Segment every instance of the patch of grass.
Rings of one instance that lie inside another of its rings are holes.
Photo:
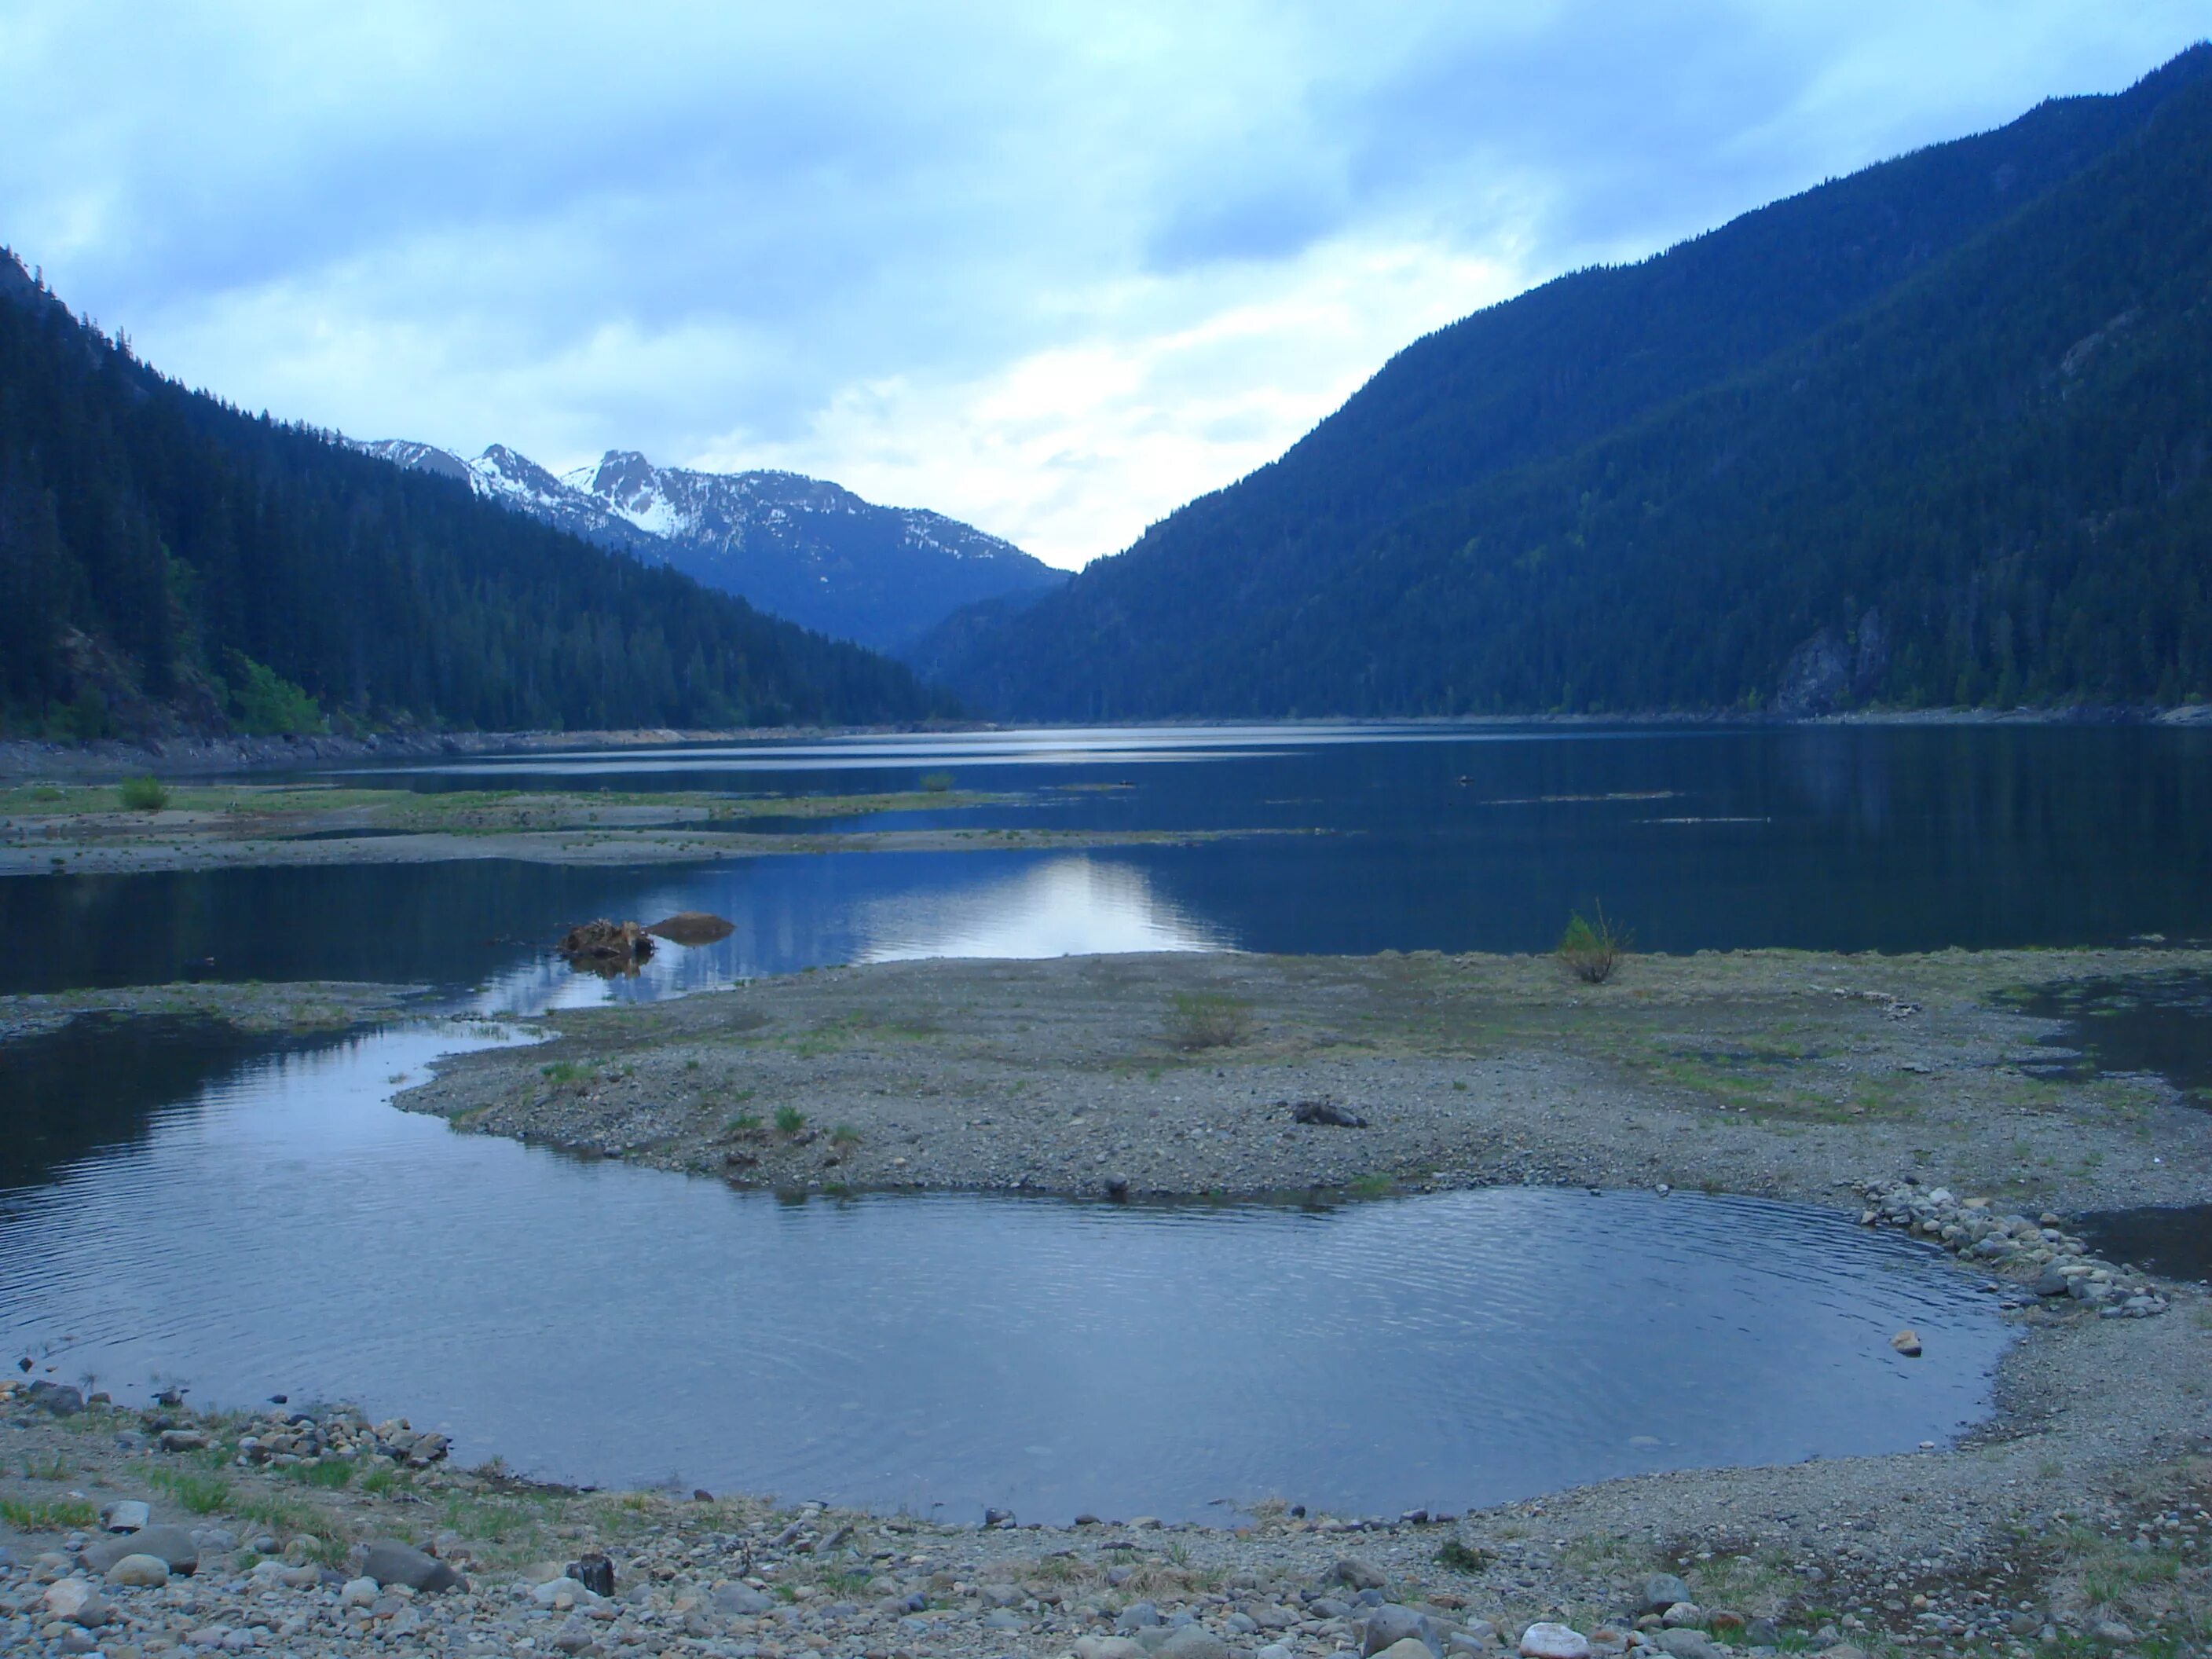
[[[356,1473],[354,1463],[342,1459],[330,1459],[314,1463],[294,1466],[287,1472],[291,1478],[301,1484],[321,1490],[339,1490],[349,1485]]]
[[[57,1454],[52,1454],[43,1462],[34,1460],[27,1460],[23,1468],[26,1478],[39,1480],[60,1481],[68,1479],[71,1472],[70,1465]]]
[[[158,812],[169,804],[170,796],[167,788],[150,775],[125,779],[118,787],[118,800],[125,810],[133,811]]]
[[[848,1123],[841,1123],[833,1128],[830,1134],[830,1140],[833,1146],[841,1149],[846,1149],[858,1145],[861,1139],[860,1132],[854,1126]]]
[[[595,1079],[598,1074],[596,1068],[580,1061],[563,1060],[540,1066],[541,1075],[558,1086]]]
[[[314,1512],[298,1503],[276,1495],[253,1495],[240,1498],[232,1504],[230,1512],[242,1519],[257,1523],[281,1538],[316,1532],[318,1522]]]
[[[1346,1185],[1346,1191],[1355,1197],[1370,1198],[1386,1196],[1395,1190],[1395,1182],[1389,1176],[1377,1174],[1370,1174],[1357,1177]]]
[[[787,1138],[794,1137],[802,1132],[806,1121],[805,1114],[789,1104],[777,1108],[774,1115],[774,1122],[777,1132]]]
[[[1169,1045],[1187,1053],[1238,1045],[1249,1040],[1256,1027],[1250,1004],[1240,999],[1217,993],[1176,993],[1165,1027]]]
[[[371,1468],[359,1479],[362,1492],[374,1496],[383,1497],[404,1489],[410,1484],[407,1477],[395,1468],[380,1465]]]
[[[210,1515],[227,1509],[231,1497],[231,1483],[217,1475],[178,1468],[156,1468],[149,1473],[149,1483],[168,1492],[177,1504],[194,1515]]]
[[[1486,1571],[1496,1559],[1490,1553],[1468,1545],[1457,1537],[1446,1541],[1438,1550],[1435,1558],[1437,1565],[1450,1571],[1473,1575]]]
[[[763,1119],[757,1113],[739,1113],[728,1117],[724,1127],[724,1135],[733,1138],[743,1137],[757,1133],[763,1127]]]
[[[1611,927],[1600,905],[1594,907],[1596,918],[1595,924],[1577,912],[1572,912],[1556,951],[1560,962],[1578,979],[1592,985],[1604,982],[1612,975],[1629,950],[1629,937]]]
[[[98,1515],[92,1503],[77,1498],[40,1501],[0,1499],[0,1520],[15,1529],[27,1532],[64,1531],[87,1528],[96,1523]]]

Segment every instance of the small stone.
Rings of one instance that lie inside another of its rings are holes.
[[[1522,1659],[1589,1659],[1590,1645],[1587,1638],[1567,1626],[1553,1622],[1540,1622],[1529,1626],[1522,1633],[1518,1650]]]
[[[1123,1609],[1116,1620],[1116,1630],[1125,1634],[1131,1634],[1138,1631],[1159,1626],[1163,1622],[1157,1606],[1150,1601],[1139,1601]]]
[[[595,1552],[585,1555],[567,1568],[567,1576],[596,1595],[608,1597],[615,1595],[615,1575],[611,1560],[603,1553]]]
[[[1662,1623],[1666,1628],[1704,1628],[1708,1621],[1704,1610],[1694,1602],[1685,1601],[1672,1604],[1662,1612]]]
[[[1408,1637],[1380,1651],[1380,1659],[1432,1659],[1431,1651],[1419,1638]]]
[[[769,1611],[774,1605],[772,1598],[741,1582],[718,1586],[711,1594],[714,1605],[719,1612],[729,1616],[755,1616]]]
[[[1915,1332],[1908,1328],[1898,1332],[1891,1340],[1891,1346],[1902,1356],[1909,1358],[1920,1357],[1923,1351],[1922,1343]]]
[[[161,1451],[173,1453],[204,1450],[208,1443],[204,1434],[196,1430],[168,1429],[160,1434],[158,1443]]]
[[[1720,1651],[1704,1631],[1691,1626],[1660,1629],[1655,1638],[1659,1648],[1674,1659],[1718,1659]]]
[[[2138,1638],[2131,1628],[2121,1622],[2108,1620],[2097,1622],[2092,1628],[2091,1634],[2094,1640],[2108,1645],[2121,1646],[2134,1643]]]
[[[109,1584],[129,1588],[161,1588],[169,1583],[170,1572],[167,1564],[159,1557],[144,1553],[133,1553],[123,1557],[106,1571],[104,1577]]]
[[[347,1581],[341,1589],[340,1598],[343,1606],[367,1607],[374,1605],[379,1596],[380,1588],[375,1580],[364,1575]]]
[[[112,1533],[125,1534],[137,1531],[149,1525],[151,1517],[149,1505],[141,1500],[125,1500],[112,1505],[107,1510],[105,1522],[106,1529]]]
[[[1426,1617],[1402,1606],[1386,1604],[1375,1609],[1364,1622],[1360,1653],[1367,1659],[1412,1640],[1420,1644],[1434,1659],[1443,1659],[1443,1642]]]

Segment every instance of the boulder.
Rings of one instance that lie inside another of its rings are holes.
[[[197,1571],[200,1552],[191,1534],[182,1528],[172,1525],[153,1525],[131,1534],[101,1538],[88,1546],[82,1554],[87,1568],[103,1574],[126,1557],[139,1553],[161,1559],[172,1575],[190,1575]]]
[[[567,1576],[598,1596],[609,1597],[615,1594],[615,1575],[611,1561],[603,1553],[593,1552],[584,1556],[567,1567]]]
[[[1231,1659],[1229,1648],[1224,1640],[1194,1622],[1176,1630],[1155,1651],[1164,1659]]]
[[[733,924],[722,917],[704,912],[687,911],[678,913],[650,926],[644,931],[660,939],[688,947],[713,944],[729,937],[734,931]]]
[[[1340,1558],[1334,1563],[1325,1577],[1325,1583],[1343,1585],[1355,1590],[1382,1589],[1387,1583],[1386,1577],[1379,1569],[1360,1558],[1346,1556]]]
[[[361,1575],[374,1580],[380,1587],[399,1584],[419,1592],[438,1593],[462,1587],[464,1580],[449,1564],[396,1540],[372,1540],[366,1545],[360,1567]]]
[[[1381,1650],[1382,1659],[1425,1659],[1431,1652],[1418,1638],[1408,1637]]]
[[[170,1572],[167,1564],[157,1556],[143,1553],[133,1553],[124,1556],[106,1570],[103,1576],[109,1584],[128,1588],[162,1588],[169,1583]]]
[[[1368,1659],[1410,1640],[1419,1644],[1433,1659],[1443,1659],[1443,1638],[1426,1617],[1404,1606],[1387,1604],[1376,1608],[1364,1620],[1360,1650],[1364,1659]]]
[[[69,1417],[82,1413],[85,1409],[85,1401],[82,1391],[73,1386],[56,1383],[41,1378],[30,1383],[25,1392],[25,1397],[30,1404],[58,1417]]]
[[[1590,1644],[1583,1635],[1565,1625],[1553,1622],[1538,1622],[1527,1626],[1522,1634],[1517,1650],[1522,1659],[1589,1659]]]
[[[1664,1629],[1657,1632],[1655,1638],[1658,1647],[1674,1659],[1721,1659],[1721,1651],[1705,1632],[1693,1626],[1685,1626]]]
[[[763,1593],[741,1583],[732,1583],[718,1586],[712,1593],[712,1601],[717,1611],[727,1616],[754,1616],[770,1611],[775,1603]]]
[[[1693,1600],[1692,1592],[1685,1581],[1674,1574],[1661,1573],[1652,1575],[1645,1579],[1641,1589],[1641,1604],[1638,1609],[1639,1613],[1663,1613],[1670,1606]]]
[[[111,1533],[125,1534],[138,1531],[150,1524],[150,1509],[145,1502],[136,1500],[125,1500],[109,1506],[103,1519],[104,1528]]]
[[[75,1623],[87,1628],[94,1628],[106,1622],[112,1612],[99,1595],[97,1587],[89,1580],[74,1576],[62,1579],[48,1587],[43,1595],[42,1605],[48,1618]]]

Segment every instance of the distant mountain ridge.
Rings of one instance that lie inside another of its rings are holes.
[[[403,439],[356,443],[364,453],[465,483],[478,495],[609,548],[677,568],[704,585],[739,595],[760,609],[823,633],[898,655],[954,611],[972,604],[1039,596],[1064,584],[1067,577],[1004,540],[933,511],[875,506],[838,484],[787,471],[758,470],[726,475],[654,465],[635,451],[610,450],[597,463],[559,477],[500,444],[468,460],[432,446]]]
[[[2002,129],[1923,149],[1777,203],[1641,263],[1566,276],[1416,341],[1279,459],[1157,523],[1133,546],[1015,615],[978,606],[943,623],[908,659],[992,713],[1046,719],[1781,708],[2076,699],[2166,702],[2212,694],[2212,514],[2203,482],[2212,443],[2204,336],[2212,265],[2197,231],[2212,218],[2212,46],[2197,46],[2121,94],[2049,101]]]

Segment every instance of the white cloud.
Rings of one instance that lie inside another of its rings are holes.
[[[860,3],[827,8],[388,3],[350,12],[284,5],[0,0],[0,235],[160,367],[246,404],[368,435],[414,435],[468,451],[503,441],[556,467],[622,446],[686,465],[798,467],[885,500],[951,512],[1069,565],[1127,544],[1148,520],[1273,457],[1416,335],[1576,263],[1634,255],[1879,155],[2009,118],[2047,94],[2118,88],[2202,32],[2202,6],[2180,0],[1984,0],[1807,9],[1794,0],[1424,0],[1380,9],[1231,0],[1212,6]]]

